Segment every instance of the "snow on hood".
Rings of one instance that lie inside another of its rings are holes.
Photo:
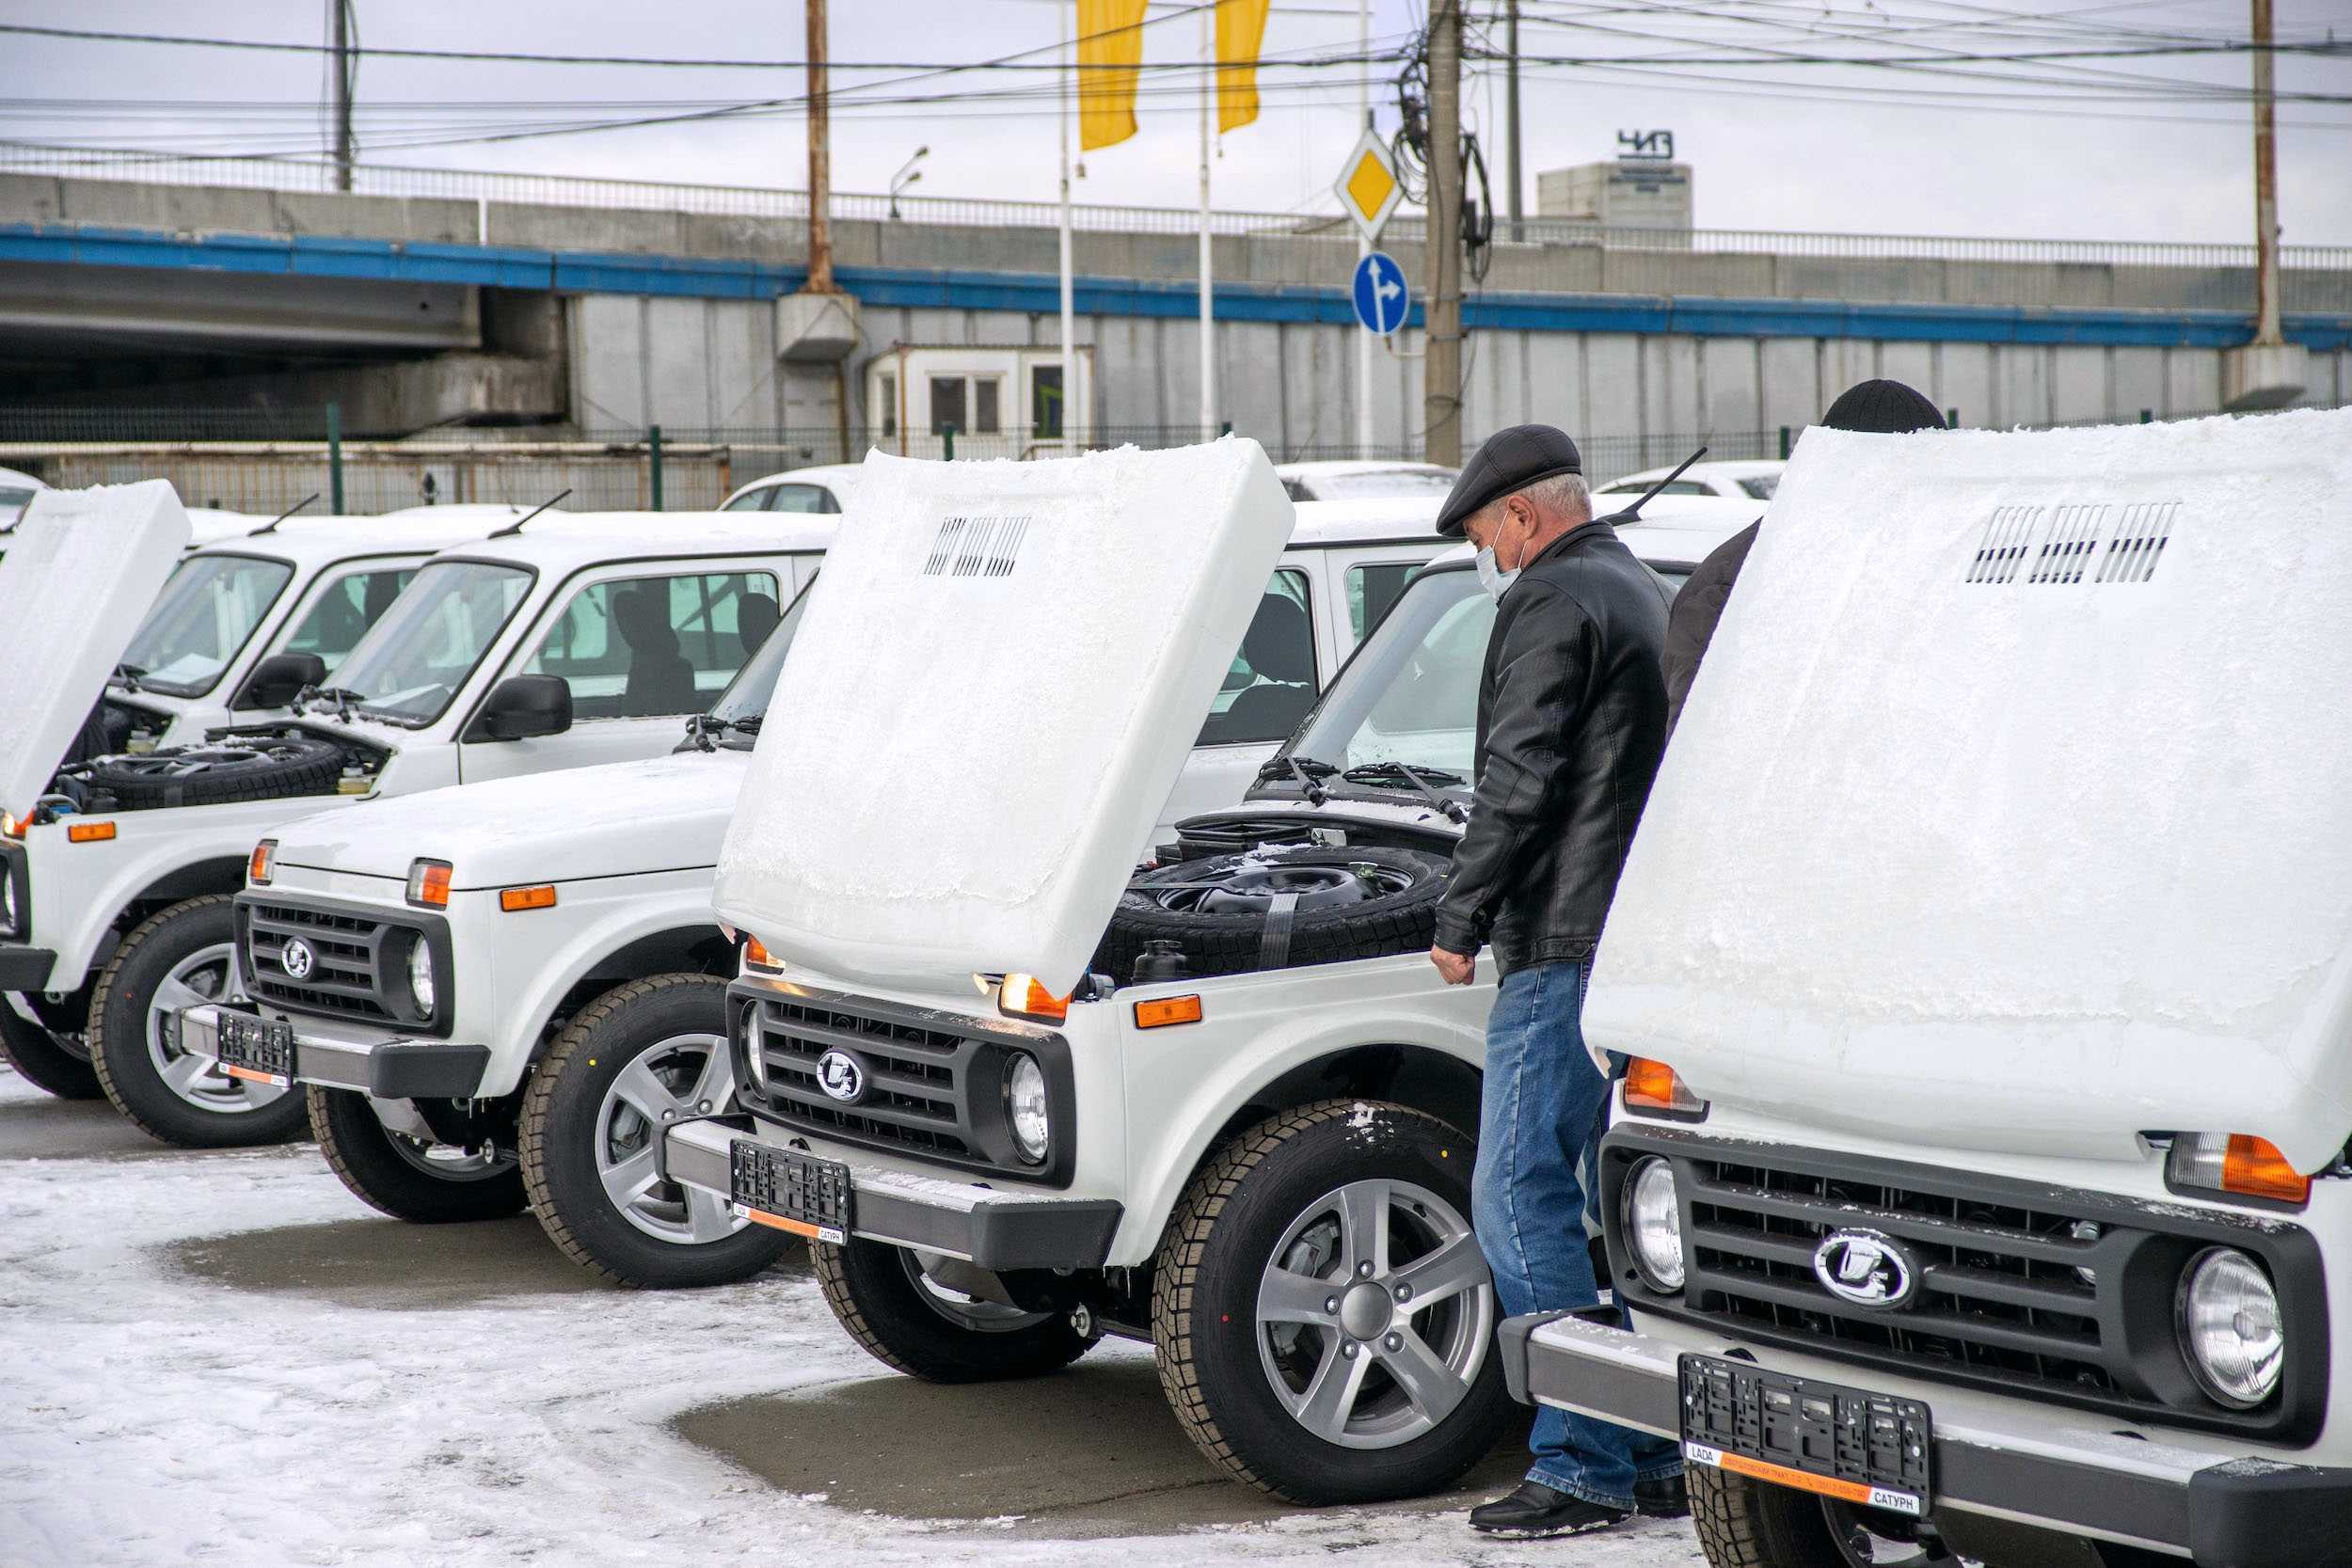
[[[790,725],[765,730],[719,865],[717,910],[779,955],[849,980],[960,985],[970,972],[1027,971],[1064,992],[1077,981],[1195,737],[1291,530],[1293,508],[1257,443],[1232,437],[1194,448],[1149,452],[1127,449],[1057,462],[936,463],[870,455],[778,683],[771,711],[794,715]]]
[[[165,481],[72,491],[43,489],[31,499],[0,563],[0,810],[25,816],[47,786],[188,540],[190,525],[175,493]]]
[[[2352,667],[2352,409],[2100,429],[1865,436],[1815,428],[1797,450],[1714,640],[1648,803],[1612,912],[1584,1021],[1592,1046],[1663,1058],[1701,1093],[1807,1123],[1965,1148],[2127,1155],[2139,1130],[2201,1130],[2267,1136],[2306,1172],[2327,1162],[2352,1130],[2352,729],[2340,719]]]
[[[295,821],[278,831],[277,864],[405,879],[413,860],[428,857],[451,863],[453,889],[467,890],[711,865],[748,768],[746,753],[723,748],[712,753],[691,752],[452,786],[359,803]]]

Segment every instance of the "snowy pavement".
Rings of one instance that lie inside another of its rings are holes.
[[[311,1147],[125,1159],[128,1142],[83,1108],[51,1101],[0,1068],[0,1568],[135,1564],[850,1563],[1229,1564],[1312,1560],[1686,1568],[1701,1560],[1687,1526],[1648,1523],[1604,1541],[1490,1545],[1468,1535],[1455,1498],[1445,1506],[1286,1512],[1221,1481],[1185,1449],[1140,1346],[1109,1345],[1061,1377],[981,1390],[931,1388],[882,1372],[837,1329],[803,1267],[786,1267],[742,1287],[652,1295],[602,1288],[570,1268],[525,1218],[485,1226],[420,1228],[377,1217],[343,1191]],[[88,1156],[59,1148],[74,1126],[90,1128]],[[1502,1457],[1479,1479],[1510,1474]]]

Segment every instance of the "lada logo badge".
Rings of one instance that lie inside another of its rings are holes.
[[[854,1103],[863,1099],[866,1086],[866,1071],[856,1057],[844,1051],[829,1050],[818,1061],[818,1085],[827,1096],[844,1103]]]
[[[310,944],[304,939],[293,938],[285,943],[279,958],[280,966],[289,977],[297,981],[306,980],[311,974],[316,964],[316,956]]]
[[[1879,1232],[1862,1229],[1840,1229],[1826,1236],[1814,1250],[1813,1270],[1822,1286],[1840,1300],[1867,1307],[1890,1309],[1907,1305],[1918,1287],[1917,1272],[1908,1256],[1893,1239]]]

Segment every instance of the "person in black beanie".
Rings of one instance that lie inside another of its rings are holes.
[[[1758,534],[1761,518],[1717,547],[1694,570],[1673,603],[1662,657],[1668,705],[1667,732],[1670,738],[1740,572]],[[1909,386],[1894,380],[1873,378],[1850,388],[1831,404],[1820,421],[1825,427],[1861,433],[1899,434],[1946,428],[1944,420],[1930,401]]]

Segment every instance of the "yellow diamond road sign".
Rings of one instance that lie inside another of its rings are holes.
[[[1370,242],[1376,244],[1384,225],[1404,198],[1390,149],[1376,136],[1367,130],[1345,160],[1333,187],[1343,209]]]

